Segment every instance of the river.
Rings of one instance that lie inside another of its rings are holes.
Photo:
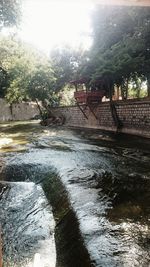
[[[150,266],[150,149],[149,141],[135,137],[121,136],[84,130],[73,130],[62,128],[51,128],[43,127],[36,121],[28,122],[11,122],[0,125],[0,158],[3,163],[3,168],[1,172],[0,195],[0,220],[3,248],[3,266],[12,267],[91,267],[111,267]]]

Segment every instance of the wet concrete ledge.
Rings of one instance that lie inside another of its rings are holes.
[[[56,222],[55,235],[57,255],[57,263],[56,267],[75,267],[79,266],[86,267],[91,267],[95,265],[91,261],[88,252],[85,246],[84,247],[84,242],[79,229],[79,223],[77,219],[76,215],[71,206],[69,201],[67,192],[59,177],[55,174],[50,175],[43,181],[42,186],[47,197],[51,204],[53,208],[53,212]]]
[[[40,185],[37,185],[32,182],[2,182],[0,185],[0,218],[2,229],[2,236],[3,262],[3,266],[12,267],[20,267],[33,266],[34,258],[37,253],[40,257],[40,262],[42,262],[44,266],[49,266],[54,267],[56,262],[55,244],[54,237],[54,229],[55,225],[50,205],[48,205],[48,202]]]
[[[67,192],[65,188],[57,174],[54,171],[50,172],[50,171],[46,174],[40,173],[35,182],[35,184],[39,184],[43,189],[45,193],[47,199],[52,207],[53,215],[56,223],[55,232],[56,253],[57,257],[56,267],[75,267],[79,266],[86,267],[93,267],[94,263],[91,262],[90,258],[79,229],[79,225],[78,220],[74,211],[70,204]],[[29,169],[27,165],[22,167],[22,171],[20,166],[15,165],[13,166],[7,166],[5,170],[3,170],[3,176],[6,175],[5,178],[8,181],[0,181],[0,191],[2,192],[9,188],[13,184],[17,181],[21,181],[26,182],[26,181],[32,172],[31,169],[36,167],[31,165]],[[28,170],[25,172],[26,168]],[[15,176],[15,181],[13,180]]]

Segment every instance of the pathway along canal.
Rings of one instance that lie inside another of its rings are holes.
[[[149,266],[150,262],[150,160],[149,144],[141,145],[141,139],[117,137],[90,133],[89,131],[76,131],[58,128],[54,129],[41,127],[37,122],[13,122],[0,125],[0,157],[3,162],[3,169],[1,173],[0,192],[0,219],[3,247],[3,267],[31,267],[88,267],[92,266],[99,267],[112,267]]]

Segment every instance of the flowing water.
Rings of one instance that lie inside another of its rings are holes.
[[[148,141],[137,138],[115,136],[87,131],[79,131],[57,128],[43,128],[36,122],[12,122],[0,125],[0,156],[3,168],[1,172],[0,195],[0,219],[3,247],[3,266],[44,267],[88,267],[93,266],[97,267],[132,266],[150,266],[150,150],[150,146]]]

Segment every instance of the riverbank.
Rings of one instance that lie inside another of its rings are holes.
[[[63,116],[65,119],[65,126],[70,127],[78,128],[78,127],[82,128],[102,130],[127,134],[144,137],[150,139],[150,100],[139,100],[114,101],[113,102],[113,114],[110,102],[103,102],[96,106],[89,107],[81,104],[80,109],[78,106],[64,107],[52,108],[51,110],[54,115],[58,116]]]
[[[90,129],[105,130],[109,132],[115,132],[144,137],[150,139],[150,101],[148,98],[146,99],[119,101],[113,101],[113,110],[109,102],[101,102],[98,106],[86,107],[81,104],[80,108],[77,106],[59,107],[50,109],[54,117],[48,120],[48,124],[54,125],[53,123],[59,124],[59,125],[63,124],[67,127]],[[4,99],[0,99],[0,122],[17,121],[29,120],[39,116],[39,111],[37,107],[36,103],[32,102],[27,103],[27,102],[20,103],[10,106]]]

